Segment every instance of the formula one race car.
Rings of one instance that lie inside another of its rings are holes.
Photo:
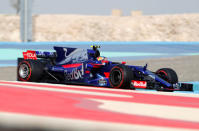
[[[141,88],[150,89],[154,89],[160,91],[188,90],[191,91],[194,85],[183,83],[178,83],[178,78],[176,73],[173,69],[169,68],[163,68],[158,70],[154,72],[147,70],[147,64],[144,66],[138,66],[128,65],[124,62],[116,62],[108,61],[107,57],[100,56],[99,46],[92,46],[92,49],[66,48],[68,47],[54,47],[55,52],[45,52],[28,50],[27,52],[23,52],[24,58],[18,58],[17,79],[20,81],[41,82],[56,83],[69,84],[88,85],[102,87],[107,87],[129,89]]]

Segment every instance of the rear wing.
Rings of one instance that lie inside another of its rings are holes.
[[[51,58],[56,58],[57,56],[56,52],[46,52],[38,51],[28,50],[25,52],[23,52],[23,55],[24,59],[28,59],[37,60],[39,58],[48,58],[53,59]]]
[[[54,50],[57,52],[52,52],[40,51],[28,50],[25,52],[23,52],[23,55],[24,59],[28,59],[37,60],[39,58],[48,58],[52,59],[52,58],[56,60],[56,63],[62,65],[60,64],[81,63],[90,60],[95,60],[99,55],[100,57],[100,52],[96,49],[99,48],[100,47],[96,47],[95,46],[96,50],[90,49],[71,48],[67,47],[56,47],[55,45]]]

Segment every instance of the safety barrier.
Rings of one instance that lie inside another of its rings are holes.
[[[93,44],[106,45],[119,45],[124,44],[135,45],[139,44],[139,45],[143,44],[141,45],[164,45],[162,44],[171,45],[199,45],[199,42],[159,42],[155,41],[147,42],[135,42],[137,41],[133,42],[132,41],[130,42],[121,42],[123,41],[117,42],[112,41],[108,42],[0,42],[0,46],[7,45],[25,45],[23,46],[28,45],[45,45],[43,44],[48,45],[46,44],[55,45],[89,45]]]

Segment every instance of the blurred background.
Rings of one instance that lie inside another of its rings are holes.
[[[55,119],[54,115],[50,115],[50,112],[61,112],[52,110],[57,107],[64,110],[71,109],[67,107],[63,109],[63,105],[67,103],[67,95],[61,96],[52,95],[48,95],[49,99],[44,100],[39,94],[45,97],[46,93],[42,94],[38,93],[34,96],[31,91],[30,96],[24,92],[14,96],[11,88],[11,93],[5,93],[6,88],[1,80],[12,81],[16,81],[17,71],[17,58],[22,57],[22,52],[29,50],[54,51],[52,46],[62,46],[88,49],[93,44],[97,44],[101,45],[101,55],[105,56],[114,61],[127,61],[127,64],[134,65],[144,65],[148,63],[148,69],[152,71],[165,67],[174,69],[177,73],[180,82],[190,82],[194,84],[194,92],[183,92],[191,95],[195,93],[199,94],[199,34],[199,0],[0,0],[0,85],[2,90],[0,92],[1,99],[0,104],[0,130],[16,131],[55,130],[92,130],[114,130],[126,129],[118,123],[107,127],[108,123],[99,124],[100,121],[94,121],[86,123],[74,118],[71,122],[65,121],[64,113]],[[182,130],[183,124],[176,128],[167,128],[170,126],[163,126],[159,129],[154,127],[154,130]],[[40,114],[33,115],[30,111],[38,111],[40,107],[44,114],[48,114],[52,119],[45,117]],[[12,106],[19,107],[24,102],[24,110],[20,115]],[[190,106],[198,104],[188,102],[178,99],[170,102],[184,103]],[[130,129],[141,130],[150,130],[151,125],[146,127],[142,125],[138,128],[134,127]],[[94,110],[94,106],[89,102],[84,105],[85,109]],[[89,111],[81,112],[77,112],[86,114],[85,120],[87,116],[97,116],[96,113],[89,113]],[[171,108],[167,111],[158,109],[159,113],[171,112],[176,111]],[[182,118],[179,123],[186,121],[183,117],[186,114],[189,119],[189,114],[183,112]],[[161,124],[169,123],[176,124],[172,116],[169,122],[162,122]],[[5,103],[13,97],[16,101],[12,103]],[[40,102],[51,103],[48,108]],[[30,103],[29,100],[34,100],[38,98],[37,102]],[[51,97],[57,100],[60,97],[60,101],[51,101]],[[138,109],[144,113],[148,111],[142,109]],[[75,96],[73,100],[81,99]],[[135,105],[130,111],[134,112]],[[155,109],[154,117],[158,114]],[[16,92],[20,92],[20,88],[17,88]],[[157,119],[154,119],[153,123],[157,123]],[[198,125],[198,118],[194,125]],[[193,129],[192,125],[186,129]],[[71,106],[78,107],[77,103]],[[123,106],[127,109],[132,106]],[[137,117],[135,117],[136,122],[132,124],[137,124]],[[179,112],[175,113],[180,118]],[[145,98],[139,97],[138,100]],[[125,112],[119,112],[121,115]],[[38,104],[38,108],[34,104]],[[151,109],[147,107],[143,109]],[[188,120],[188,124],[192,123]],[[154,107],[151,111],[154,112]],[[188,110],[191,114],[193,112]],[[197,117],[194,113],[193,116]]]
[[[123,15],[130,15],[131,10],[140,10],[144,12],[144,14],[150,15],[159,14],[165,14],[188,13],[195,13],[199,12],[199,8],[198,7],[199,1],[197,0],[143,0],[116,0],[118,1],[112,0],[82,0],[84,1],[78,0],[72,0],[74,1],[68,0],[27,0],[31,2],[32,8],[32,13],[35,14],[73,14],[94,15],[110,15],[110,11],[113,9],[121,9],[123,13]],[[19,13],[20,0],[1,0],[0,11],[0,13],[11,14]]]
[[[23,41],[27,42],[28,41],[199,41],[199,7],[198,9],[199,1],[197,0],[138,0],[96,0],[52,0],[1,0],[0,9],[0,41],[16,41],[18,42]]]

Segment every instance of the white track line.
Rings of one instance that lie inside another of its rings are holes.
[[[108,100],[90,99],[104,104],[99,105],[99,108],[111,111],[112,112],[116,112],[128,114],[138,115],[154,117],[169,119],[186,121],[199,122],[199,109],[197,108],[182,107],[170,106],[161,105],[147,104],[138,103],[128,102],[124,102]]]
[[[178,128],[172,128],[164,127],[148,126],[132,124],[124,124],[108,122],[89,121],[87,120],[69,119],[50,117],[37,116],[21,114],[14,113],[0,112],[0,126],[9,127],[13,127],[26,130],[29,129],[34,129],[53,130],[65,130],[84,131],[92,131],[96,130],[101,131],[150,131],[177,131],[197,131],[195,130],[186,129]]]
[[[81,91],[75,90],[63,89],[51,88],[39,87],[39,84],[38,87],[30,86],[17,85],[11,84],[6,84],[0,83],[0,86],[8,86],[20,88],[30,89],[37,90],[49,91],[58,92],[73,93],[78,94],[89,95],[98,96],[102,96],[117,97],[132,98],[133,96],[128,95],[124,95],[109,93],[92,92],[86,91]]]
[[[195,97],[199,98],[199,94],[191,94],[183,93],[167,92],[162,92],[146,91],[130,90],[121,89],[105,88],[100,88],[84,86],[68,85],[58,84],[42,83],[25,82],[15,81],[9,81],[0,80],[0,82],[1,84],[1,81],[4,82],[9,82],[14,84],[17,83],[35,84],[36,85],[50,85],[60,87],[65,87],[80,88],[84,89],[97,90],[113,91],[118,92],[124,92],[137,93],[152,94],[165,95],[172,96],[176,96],[191,97]]]

